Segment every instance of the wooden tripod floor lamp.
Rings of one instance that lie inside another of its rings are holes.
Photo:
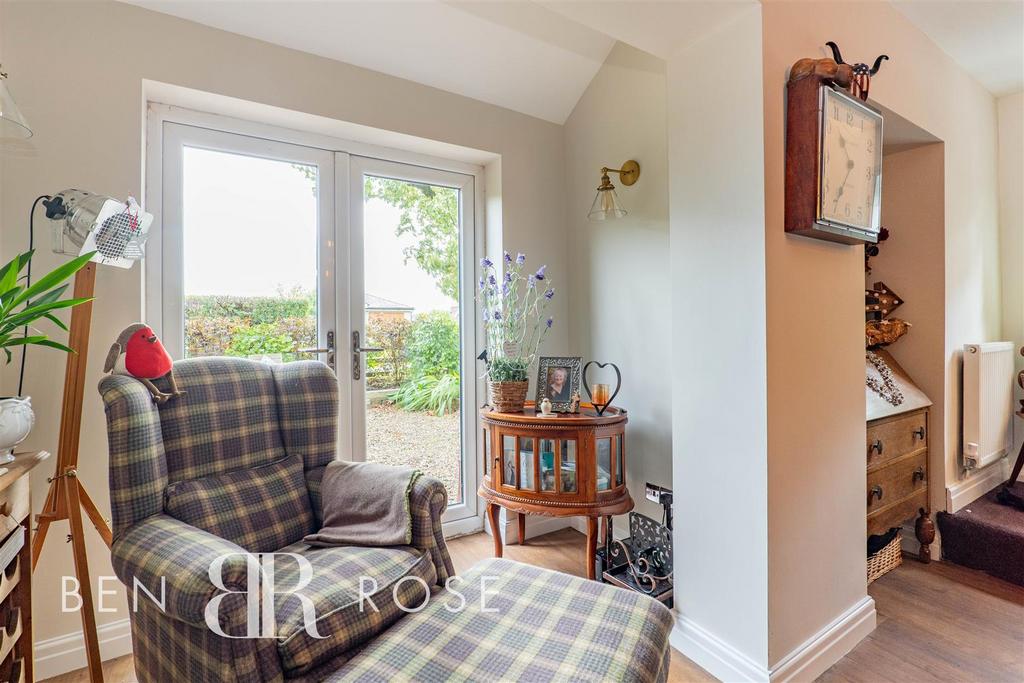
[[[85,488],[78,474],[80,432],[93,301],[72,308],[68,346],[76,352],[67,354],[56,467],[42,511],[37,517],[38,528],[33,540],[31,556],[34,572],[50,527],[55,522],[68,520],[75,573],[79,584],[80,608],[90,681],[99,683],[103,680],[92,592],[85,544],[82,511],[86,514],[109,549],[112,542],[112,534],[108,523]],[[53,250],[65,254],[74,246],[83,252],[98,251],[95,258],[75,274],[74,298],[91,298],[94,294],[97,263],[128,267],[142,256],[141,248],[153,217],[140,211],[131,199],[125,204],[104,196],[67,189],[45,202],[47,218],[63,223]]]

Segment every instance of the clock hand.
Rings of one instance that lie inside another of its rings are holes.
[[[837,211],[839,200],[844,192],[845,186],[849,178],[854,166],[852,159],[848,159],[847,164],[847,172],[845,177],[838,190],[834,203],[833,211]]]

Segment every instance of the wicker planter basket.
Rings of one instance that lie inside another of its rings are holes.
[[[494,382],[488,381],[488,401],[497,412],[514,413],[523,412],[528,389],[528,381],[514,381]]]
[[[901,534],[897,534],[893,539],[876,554],[867,558],[867,583],[870,584],[883,575],[899,566],[902,562]]]

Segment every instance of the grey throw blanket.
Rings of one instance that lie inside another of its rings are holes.
[[[408,545],[412,540],[412,518],[409,500],[412,487],[422,473],[418,470],[366,462],[331,461],[325,468],[321,487],[322,495],[323,525],[319,531],[304,538],[305,543],[315,546],[355,545],[360,546],[391,546]]]

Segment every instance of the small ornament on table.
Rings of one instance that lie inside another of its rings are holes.
[[[549,398],[545,397],[541,401],[539,406],[541,415],[543,417],[551,417],[555,414],[552,411],[552,404]]]
[[[574,392],[571,399],[570,403],[569,412],[574,414],[579,412],[579,406],[581,399],[579,392]]]

